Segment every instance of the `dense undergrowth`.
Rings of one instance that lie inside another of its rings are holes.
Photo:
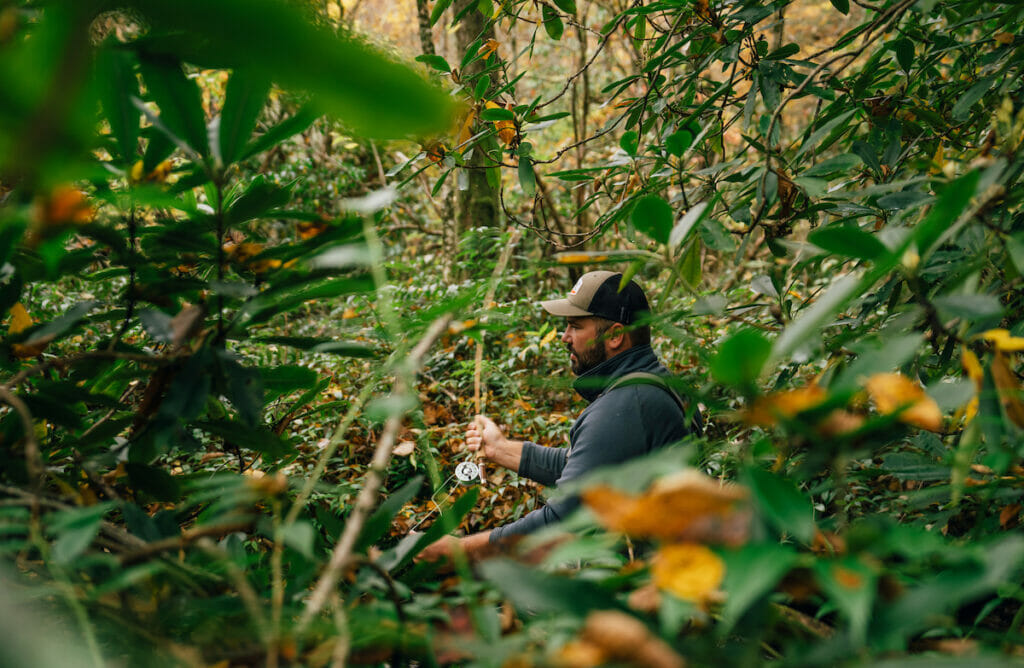
[[[1020,539],[1024,240],[1020,187],[1024,133],[1022,7],[1005,2],[773,3],[434,3],[425,23],[483,21],[480,35],[458,53],[423,55],[429,80],[352,35],[341,20],[303,3],[180,0],[170,5],[57,1],[0,3],[0,310],[7,315],[0,350],[0,549],[3,553],[0,662],[15,665],[683,665],[927,663],[1000,664],[1022,654],[1024,540]],[[586,509],[558,530],[531,537],[496,558],[446,571],[412,558],[443,532],[484,530],[528,513],[552,491],[493,469],[482,483],[456,481],[464,423],[482,409],[518,436],[560,447],[578,410],[559,327],[535,303],[563,293],[582,269],[609,266],[628,272],[647,288],[654,305],[655,349],[709,419],[705,434],[577,484]],[[492,200],[506,226],[464,227],[453,222],[468,192]],[[809,9],[845,31],[789,43],[785,17]]]

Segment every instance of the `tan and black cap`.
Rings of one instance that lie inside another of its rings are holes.
[[[566,298],[540,302],[541,306],[552,315],[568,317],[596,316],[627,325],[636,323],[638,319],[650,311],[648,302],[642,289],[631,279],[620,291],[619,286],[624,275],[618,272],[604,271],[594,271],[581,276]]]

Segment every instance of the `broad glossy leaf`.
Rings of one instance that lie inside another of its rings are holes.
[[[674,217],[672,207],[661,197],[654,195],[648,195],[636,201],[630,215],[631,220],[635,228],[660,243],[668,243],[673,227]]]
[[[515,605],[517,609],[534,614],[568,614],[582,618],[592,610],[605,610],[622,609],[622,605],[610,594],[595,584],[584,580],[546,574],[528,566],[504,559],[482,562],[480,569],[484,577],[507,596]]]
[[[757,331],[752,329],[743,329],[732,335],[721,344],[717,354],[711,360],[709,366],[711,372],[719,382],[746,390],[753,388],[769,356],[772,344]]]
[[[802,172],[801,176],[807,177],[824,176],[829,176],[841,172],[846,172],[862,162],[860,157],[852,153],[848,153],[832,157]]]
[[[256,177],[243,194],[231,204],[225,216],[229,223],[235,224],[262,216],[273,209],[283,206],[290,200],[291,196],[289,189],[270,183],[261,174]]]
[[[357,542],[355,550],[362,552],[373,545],[383,536],[388,529],[395,514],[419,492],[425,479],[421,474],[413,477],[398,490],[390,494],[366,522]]]
[[[978,294],[965,294],[961,295],[947,295],[934,298],[935,307],[943,318],[961,318],[970,322],[992,320],[1001,317],[1004,311],[1004,307],[998,298],[992,295]]]
[[[727,596],[725,605],[722,611],[723,626],[721,634],[727,633],[747,610],[759,599],[771,591],[796,563],[799,557],[794,549],[774,543],[754,543],[734,551],[723,551],[722,555],[726,565],[724,588]]]
[[[836,255],[870,261],[875,260],[889,252],[886,246],[874,236],[858,228],[841,225],[833,225],[819,228],[810,234],[808,238],[812,243],[827,251]]]
[[[400,137],[447,130],[454,106],[448,95],[413,71],[346,32],[339,34],[308,22],[298,8],[273,0],[179,0],[173,3],[156,3],[143,0],[129,0],[125,3],[162,30],[159,35],[149,35],[141,45],[149,54],[173,54],[200,67],[248,69],[288,89],[308,92],[316,109],[339,116],[359,134],[380,137]],[[447,1],[441,0],[433,10],[438,17]]]
[[[267,101],[270,85],[269,80],[246,69],[239,69],[232,73],[226,88],[225,99],[218,127],[218,135],[221,160],[226,165],[233,163],[242,153],[255,127],[259,115]]]
[[[854,642],[861,643],[865,642],[873,603],[875,599],[877,575],[871,568],[853,557],[849,557],[840,561],[819,561],[815,563],[815,574],[829,598],[846,617],[850,625]]]
[[[559,15],[550,5],[542,4],[542,19],[545,30],[551,39],[555,40],[559,40],[564,32],[564,25]]]
[[[303,132],[321,115],[308,105],[303,107],[293,115],[270,128],[253,140],[238,158],[242,160],[257,154],[272,147],[296,134]]]
[[[139,133],[140,113],[131,100],[131,96],[138,95],[138,83],[134,71],[135,58],[129,51],[107,47],[99,50],[96,60],[96,74],[104,113],[117,144],[123,163],[128,166],[135,161],[138,149],[137,144]]]
[[[201,156],[207,156],[209,152],[208,134],[198,86],[184,75],[181,62],[173,58],[144,56],[140,60],[141,70],[149,95],[156,103],[160,110],[160,119],[168,129],[185,142]]]
[[[972,86],[958,98],[956,103],[953,108],[952,113],[954,120],[961,121],[965,120],[969,117],[971,108],[979,101],[980,101],[998,80],[994,77],[989,77],[979,81]]]
[[[758,506],[780,534],[789,534],[806,544],[810,544],[816,531],[811,501],[791,480],[778,476],[756,466],[752,466],[746,470],[746,480],[754,495]]]
[[[532,199],[536,190],[536,179],[531,159],[527,156],[521,156],[519,160],[518,169],[518,176],[521,187],[525,196]]]

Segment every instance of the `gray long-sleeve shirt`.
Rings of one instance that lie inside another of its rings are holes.
[[[563,484],[597,468],[622,462],[646,454],[659,447],[682,439],[688,432],[683,412],[669,393],[651,384],[624,385],[604,393],[621,376],[638,371],[668,375],[648,344],[631,348],[603,362],[576,379],[573,388],[591,403],[584,409],[570,430],[570,449],[545,447],[529,442],[524,443],[518,473],[546,486]],[[580,504],[577,496],[557,498],[516,521],[492,530],[491,542],[513,535],[526,534],[566,518]]]

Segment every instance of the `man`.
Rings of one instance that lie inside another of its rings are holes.
[[[544,485],[560,485],[595,469],[629,460],[683,438],[688,432],[685,414],[675,395],[650,375],[664,376],[669,374],[650,348],[650,327],[644,322],[650,311],[644,291],[632,280],[619,290],[623,274],[598,270],[584,275],[565,298],[540,303],[549,314],[568,318],[561,340],[568,348],[571,370],[577,377],[573,388],[589,402],[570,430],[570,449],[552,448],[508,438],[492,420],[479,414],[465,430],[468,449],[497,464]],[[579,505],[578,497],[559,498],[509,524],[462,538],[446,537],[428,546],[419,557],[428,561],[450,556],[457,547],[472,555],[484,551],[487,546],[510,536],[526,534],[564,519]],[[625,375],[639,373],[647,378],[631,377],[632,383],[622,382]]]

